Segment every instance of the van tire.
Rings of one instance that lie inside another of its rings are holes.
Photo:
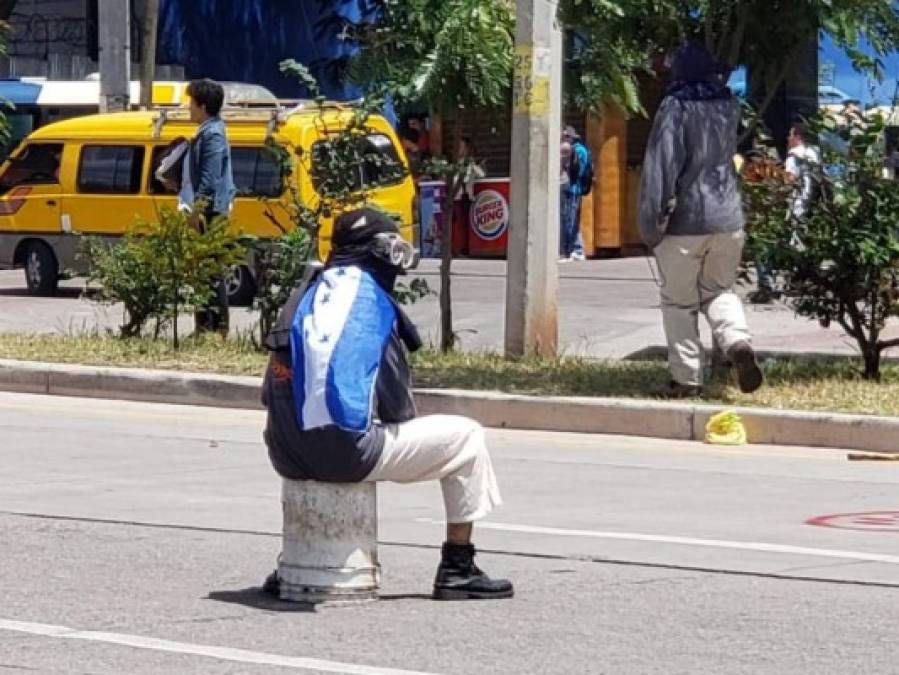
[[[59,280],[59,271],[57,259],[51,248],[43,242],[36,241],[28,244],[24,256],[24,268],[27,287],[30,294],[37,296],[49,296],[56,293]]]
[[[234,306],[245,307],[251,305],[256,293],[256,285],[252,274],[247,266],[241,265],[236,265],[231,270],[226,279],[228,294],[228,301],[230,306]]]

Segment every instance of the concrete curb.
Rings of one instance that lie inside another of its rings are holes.
[[[530,430],[615,434],[685,440],[702,440],[708,418],[725,407],[628,399],[573,397],[540,397],[475,391],[420,389],[414,393],[421,414],[456,414],[471,417],[487,427]],[[0,391],[75,396],[233,408],[260,409],[260,378],[225,376],[169,371],[0,360]],[[752,443],[844,448],[878,452],[895,452],[899,445],[899,418],[819,412],[789,411],[755,408],[738,408]]]

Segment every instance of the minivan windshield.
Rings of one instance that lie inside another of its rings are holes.
[[[312,147],[312,155],[311,178],[316,191],[322,195],[338,194],[345,190],[357,192],[400,183],[405,179],[407,172],[389,136],[379,133],[372,133],[349,141],[344,139],[318,141]],[[334,167],[353,167],[349,174],[339,175],[335,172]]]
[[[26,146],[20,154],[9,162],[6,170],[0,178],[0,195],[16,187],[23,185],[50,185],[59,183],[59,172],[63,147],[62,144],[31,144]]]

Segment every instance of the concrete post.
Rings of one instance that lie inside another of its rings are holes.
[[[100,88],[100,112],[109,112],[125,110],[129,104],[131,55],[130,50],[130,27],[129,2],[122,0],[98,0],[98,29]]]
[[[140,106],[144,109],[152,108],[152,91],[156,68],[157,38],[160,0],[144,0],[141,4],[143,14],[141,18],[141,34],[142,38],[140,60]]]
[[[559,192],[562,77],[562,37],[556,20],[557,4],[554,0],[517,0],[516,12],[515,65],[513,88],[513,108],[510,225],[507,274],[505,331],[505,352],[507,356],[537,355],[555,356],[558,344],[558,320]]]
[[[345,484],[284,480],[282,490],[283,520],[283,545],[278,567],[281,599],[309,603],[340,603],[376,600],[379,581],[379,568],[377,552],[377,507],[375,483]]]

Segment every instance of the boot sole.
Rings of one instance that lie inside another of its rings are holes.
[[[481,592],[465,590],[449,589],[434,589],[432,597],[435,600],[479,600],[506,599],[514,597],[514,588],[508,591],[496,592]]]
[[[762,386],[764,379],[763,374],[757,362],[754,352],[750,349],[741,349],[732,354],[731,359],[737,375],[737,379],[740,390],[744,393],[752,393],[758,390]]]

